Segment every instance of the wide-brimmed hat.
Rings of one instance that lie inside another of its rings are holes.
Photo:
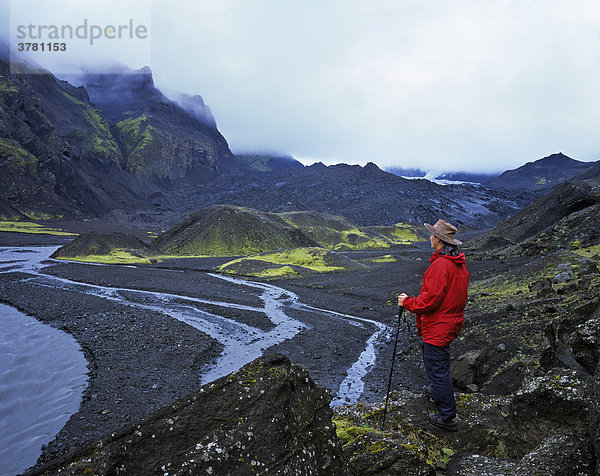
[[[463,243],[454,237],[456,232],[457,232],[457,228],[448,222],[444,220],[440,219],[433,226],[427,223],[423,225],[435,236],[441,240],[447,243],[455,245],[460,245]]]

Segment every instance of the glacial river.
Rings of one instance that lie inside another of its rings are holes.
[[[123,304],[159,312],[182,321],[207,334],[223,345],[222,353],[214,365],[207,369],[202,376],[202,383],[207,383],[232,372],[263,354],[267,348],[293,338],[308,325],[288,315],[288,310],[299,310],[316,314],[327,319],[341,319],[352,325],[371,329],[371,335],[357,359],[347,370],[347,374],[334,397],[332,405],[357,402],[364,389],[363,379],[375,363],[376,357],[375,345],[390,331],[389,327],[379,322],[315,307],[302,303],[297,295],[278,286],[210,273],[213,278],[223,280],[234,288],[245,287],[258,291],[261,305],[248,306],[231,302],[217,301],[177,294],[142,290],[129,287],[102,286],[75,281],[50,275],[44,271],[53,262],[48,259],[57,247],[29,247],[27,248],[0,248],[0,272],[20,271],[30,274],[28,280],[40,284],[90,294]],[[2,334],[0,345],[12,345],[10,352],[0,352],[0,378],[5,378],[16,390],[4,391],[4,381],[0,380],[0,461],[4,461],[2,451],[9,443],[15,447],[25,447],[32,456],[25,462],[24,456],[21,465],[32,465],[39,454],[41,444],[50,441],[72,413],[76,412],[85,386],[85,361],[72,337],[26,316],[20,315],[16,310],[0,308],[0,321],[12,322],[13,330],[11,334]],[[274,325],[267,331],[198,308],[199,304],[207,304],[217,308],[240,309],[263,313]],[[58,333],[66,343],[48,345],[54,349],[62,349],[57,354],[33,344],[34,339],[50,341]],[[63,393],[70,393],[71,405],[60,410],[56,404],[64,399]],[[42,350],[40,361],[28,357],[31,347]],[[29,432],[22,436],[13,430],[17,423],[29,428]],[[31,401],[31,409],[20,411],[22,401]],[[42,431],[38,426],[44,422],[55,424]],[[47,404],[46,410],[34,402],[42,400]],[[54,386],[53,390],[45,391],[49,379]],[[62,370],[66,374],[63,380],[55,378]],[[0,466],[0,474],[12,474],[4,472],[3,462]]]
[[[44,324],[7,305],[0,304],[0,393],[0,475],[7,476],[21,472],[34,464],[39,456],[41,446],[54,438],[73,413],[78,410],[83,393],[87,385],[87,363],[79,345],[70,335]]]

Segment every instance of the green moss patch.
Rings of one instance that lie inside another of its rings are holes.
[[[49,228],[34,222],[19,221],[1,220],[0,223],[0,231],[7,232],[11,232],[36,234],[62,235],[67,236],[76,236],[76,234],[67,232],[54,228]]]
[[[577,254],[586,258],[595,259],[596,261],[600,261],[600,244],[595,245],[586,247],[580,247],[580,242],[574,251]]]
[[[148,116],[145,114],[136,118],[131,118],[123,120],[117,123],[117,128],[119,137],[125,148],[125,167],[131,172],[137,175],[149,175],[152,163],[158,161],[162,147],[162,143],[155,129],[150,125]]]
[[[21,147],[10,143],[4,140],[0,140],[0,166],[5,172],[12,173],[24,173],[28,175],[36,174],[37,170],[38,161],[35,156]]]
[[[241,258],[231,261],[222,265],[219,270],[227,273],[261,277],[290,277],[320,273],[344,271],[360,264],[322,248],[309,247],[293,249]]]
[[[84,105],[85,109],[82,113],[85,118],[90,125],[94,132],[94,133],[88,140],[86,152],[101,155],[110,158],[115,158],[120,159],[121,153],[119,148],[114,140],[107,122],[98,112],[96,109],[88,105]]]
[[[9,93],[17,93],[19,90],[17,86],[10,80],[4,76],[0,76],[0,93],[6,94]]]
[[[109,254],[99,255],[87,255],[70,257],[66,256],[56,258],[62,260],[92,263],[115,264],[148,264],[162,261],[160,259],[153,257],[152,258],[143,256],[124,249],[114,249]]]
[[[378,429],[381,423],[383,408],[378,404],[359,404],[334,408],[334,416],[333,421],[336,425],[336,432],[341,443],[345,446],[349,445],[362,436],[374,434],[374,438],[369,438],[365,444],[358,446],[362,451],[371,455],[376,454],[392,449],[389,442],[394,441],[394,445],[398,444],[409,450],[424,462],[432,466],[439,462],[447,462],[456,451],[452,442],[437,436],[433,433],[425,430],[420,426],[402,419],[408,411],[414,411],[402,407],[390,406],[388,415],[393,431],[382,431]]]
[[[368,424],[356,425],[353,419],[335,418],[331,421],[336,425],[336,433],[343,446],[346,446],[360,436],[369,433],[375,432],[382,433],[375,429],[372,425]]]
[[[342,217],[315,212],[289,212],[281,214],[282,218],[292,225],[300,229],[322,247],[340,251],[366,250],[373,249],[385,249],[393,246],[409,244],[420,239],[416,231],[416,227],[412,225],[399,223],[393,226],[383,226],[359,227],[348,219]]]
[[[374,258],[371,260],[372,262],[381,263],[390,263],[398,261],[392,255],[388,254],[389,255],[385,255],[378,257]]]

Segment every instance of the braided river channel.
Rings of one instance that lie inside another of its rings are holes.
[[[234,371],[268,351],[282,352],[306,366],[317,382],[329,388],[333,395],[332,405],[356,403],[364,392],[364,379],[376,362],[378,345],[390,337],[393,329],[379,322],[303,303],[295,293],[274,285],[203,271],[194,271],[193,282],[187,279],[190,274],[184,270],[146,267],[97,265],[59,262],[49,258],[57,246],[0,247],[0,273],[18,273],[19,280],[36,289],[50,289],[54,292],[66,292],[76,296],[91,296],[135,310],[158,313],[191,326],[217,342],[220,354],[203,365],[198,383],[205,384]],[[52,440],[71,415],[77,412],[89,380],[88,365],[79,345],[71,335],[4,304],[0,306],[0,475],[14,474],[35,464],[42,445]],[[340,349],[335,338],[341,334],[352,336],[353,346]],[[322,369],[333,362],[338,365],[336,376]],[[203,290],[215,288],[220,292],[203,294]],[[112,271],[119,273],[120,278],[111,281]],[[147,275],[152,275],[155,285],[148,285]],[[308,347],[307,340],[319,349]],[[75,267],[76,273],[64,272]],[[163,286],[159,283],[176,283]]]

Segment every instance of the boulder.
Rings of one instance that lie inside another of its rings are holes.
[[[486,358],[486,351],[479,349],[477,350],[473,350],[462,354],[453,361],[451,369],[451,375],[454,383],[457,387],[468,390],[470,386],[477,383],[479,375],[482,373],[482,368]]]
[[[555,275],[552,280],[554,284],[563,284],[568,282],[574,279],[574,275],[572,271],[562,271]]]
[[[540,446],[523,458],[517,466],[515,474],[547,476],[594,476],[594,459],[588,439],[580,436],[571,434],[572,435],[556,435],[545,439]]]
[[[511,475],[516,474],[517,462],[513,460],[493,457],[477,454],[461,454],[455,457],[448,463],[446,471],[446,476],[488,476]]]
[[[594,260],[587,258],[581,258],[579,261],[579,267],[576,273],[580,276],[583,276],[598,273],[598,268],[596,263]]]
[[[595,369],[597,364],[600,360],[600,316],[589,320],[578,325],[571,334],[567,337],[567,343],[570,347],[575,360],[587,371],[591,374]]]
[[[575,433],[586,435],[588,430],[589,388],[585,382],[579,379],[574,371],[560,368],[555,368],[544,375],[527,377],[522,386],[515,394],[510,404],[508,426],[502,431],[509,457],[521,458],[539,446],[546,438],[556,435],[561,435]]]
[[[543,278],[529,284],[529,292],[537,292],[538,297],[542,297],[549,294],[553,292],[552,284],[552,280],[549,278]]]
[[[584,379],[593,374],[600,359],[600,302],[596,300],[576,308],[559,318],[550,322],[545,328],[545,339],[541,353],[540,362],[544,368],[548,369],[553,366],[562,365],[577,371]]]
[[[557,273],[566,272],[573,272],[573,265],[570,263],[562,263],[557,266],[556,271]]]
[[[593,456],[590,450],[589,441],[576,435],[557,435],[545,439],[540,446],[519,460],[495,457],[478,454],[459,453],[447,464],[446,476],[501,476],[514,475],[559,476],[594,476]]]
[[[342,452],[331,420],[330,393],[317,386],[304,368],[292,363],[283,355],[273,355],[255,360],[238,371],[203,387],[183,400],[163,408],[137,423],[118,430],[91,445],[45,465],[30,474],[84,474],[105,475],[122,474],[135,475],[164,474],[211,474],[215,475],[264,473],[275,474],[303,474],[342,475]]]

